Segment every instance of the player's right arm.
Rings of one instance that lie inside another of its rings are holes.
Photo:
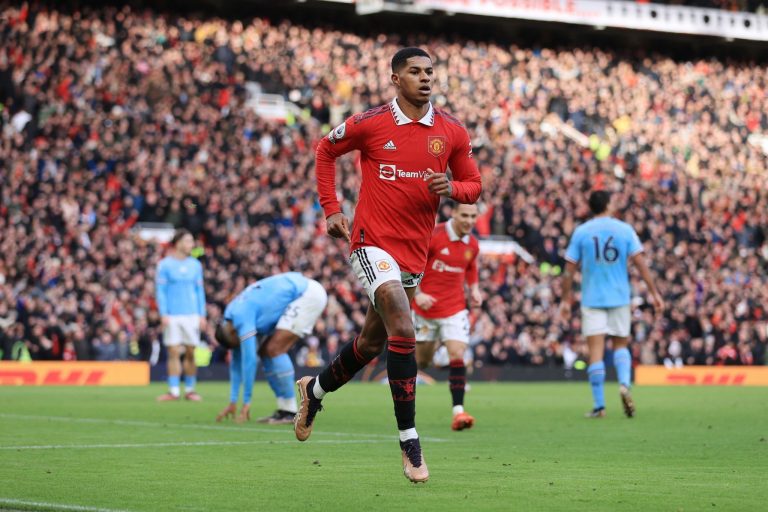
[[[168,309],[167,296],[168,276],[167,265],[165,264],[165,260],[161,260],[156,267],[156,301],[159,313],[161,317],[164,328],[168,322]]]
[[[319,199],[327,221],[327,233],[334,238],[343,238],[349,241],[349,221],[342,213],[336,190],[336,159],[349,152],[360,148],[362,139],[364,135],[363,123],[355,123],[355,117],[351,117],[335,128],[326,136],[321,139],[316,150],[316,176]]]
[[[236,405],[239,398],[240,388],[242,381],[242,368],[241,347],[232,348],[229,368],[230,392],[230,403],[216,416],[216,421],[219,422],[230,417],[234,418],[236,411]]]
[[[257,354],[256,347],[257,343],[255,331],[252,335],[241,341],[240,349],[241,347],[243,390],[243,407],[247,406],[250,407],[253,389],[257,366]]]

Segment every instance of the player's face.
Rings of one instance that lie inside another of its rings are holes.
[[[228,348],[237,348],[240,344],[240,340],[236,330],[230,321],[225,321],[217,328],[216,337],[217,341]]]
[[[187,234],[180,239],[176,244],[176,248],[180,253],[188,256],[191,252],[194,247],[194,239],[191,234]]]
[[[470,234],[476,222],[478,214],[477,205],[473,205],[461,204],[454,208],[452,216],[454,223],[454,228],[459,236],[463,236]]]
[[[421,56],[416,56],[408,59],[403,67],[396,73],[392,74],[392,82],[397,86],[399,94],[410,103],[420,106],[427,103],[431,95],[434,71],[431,59]]]

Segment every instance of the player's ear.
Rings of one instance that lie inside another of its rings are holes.
[[[391,75],[391,83],[397,87],[399,87],[400,86],[399,81],[399,76],[398,74],[393,72]]]

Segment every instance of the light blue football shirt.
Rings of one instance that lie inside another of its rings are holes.
[[[289,272],[275,275],[252,283],[232,300],[225,309],[224,318],[232,322],[241,340],[243,341],[257,334],[262,335],[271,334],[280,318],[286,310],[288,305],[299,297],[306,291],[309,279],[297,272]]]
[[[205,317],[206,313],[205,306],[205,295],[203,283],[203,271],[201,263],[197,259],[190,257],[180,259],[170,256],[162,259],[158,264],[156,272],[156,299],[160,316],[187,315],[197,315]]]
[[[597,217],[577,227],[572,236],[565,256],[566,260],[580,265],[582,276],[581,288],[582,294],[581,304],[586,307],[599,308],[609,308],[622,306],[630,304],[630,284],[628,270],[628,259],[643,250],[639,238],[634,230],[629,224],[610,217]]]

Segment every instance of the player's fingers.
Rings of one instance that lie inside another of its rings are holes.
[[[348,219],[345,217],[342,218],[341,229],[342,227],[341,232],[346,241],[350,242],[349,225]]]

